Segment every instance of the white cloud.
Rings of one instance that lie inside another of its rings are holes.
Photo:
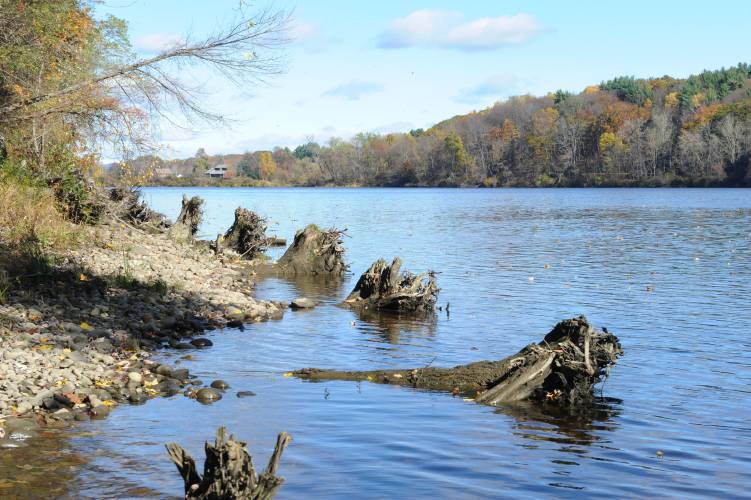
[[[395,20],[391,25],[379,38],[378,47],[391,49],[417,46],[445,48],[470,51],[481,50],[493,50],[504,46],[521,44],[529,40],[543,31],[542,25],[531,15],[524,13],[509,16],[489,17],[463,22],[462,14],[455,11],[423,9],[413,12],[405,17]]]
[[[351,81],[351,82],[339,85],[330,89],[323,93],[323,96],[334,97],[340,97],[351,101],[358,100],[363,96],[384,90],[384,85],[374,82],[366,82],[355,80]]]
[[[184,43],[185,39],[180,35],[165,33],[154,33],[142,36],[136,39],[135,44],[135,48],[143,51],[152,52],[159,52],[177,45]]]

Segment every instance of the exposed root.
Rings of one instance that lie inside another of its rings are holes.
[[[448,369],[428,367],[415,369],[343,372],[310,368],[294,372],[297,377],[312,380],[339,380],[368,381],[408,386],[424,389],[446,391],[472,398],[479,403],[494,405],[525,400],[564,406],[575,406],[589,404],[594,399],[594,387],[623,353],[617,337],[611,334],[594,330],[584,316],[559,322],[541,343],[528,345],[516,354],[498,361],[481,361]]]
[[[284,274],[293,275],[342,275],[347,271],[348,267],[343,258],[344,250],[341,239],[344,232],[334,229],[324,231],[312,224],[297,232],[293,242],[277,263],[276,270]]]
[[[342,303],[353,308],[375,310],[386,310],[404,312],[432,311],[436,302],[439,289],[436,283],[435,274],[431,272],[415,275],[409,272],[400,273],[402,262],[397,256],[389,266],[384,259],[380,259],[371,265],[369,269],[361,276],[352,292]]]

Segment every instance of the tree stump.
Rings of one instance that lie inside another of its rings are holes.
[[[361,276],[352,292],[342,303],[353,308],[375,310],[386,310],[402,312],[425,312],[433,310],[439,290],[434,273],[430,272],[418,275],[408,272],[400,273],[402,262],[397,256],[389,266],[384,259],[380,259],[371,265],[369,269]]]
[[[193,240],[200,224],[203,216],[202,206],[204,202],[200,197],[194,197],[189,199],[183,194],[181,211],[175,222],[170,229],[169,234],[172,239],[182,242],[188,242]]]
[[[300,378],[312,380],[340,380],[363,381],[408,386],[423,389],[445,391],[471,398],[480,403],[495,405],[525,400],[571,407],[588,404],[594,400],[594,385],[608,374],[611,367],[623,353],[617,337],[609,333],[594,330],[584,316],[559,322],[539,344],[530,344],[514,355],[498,361],[482,361],[450,368],[439,368],[427,367],[403,370],[345,371],[324,370],[308,368],[293,373]]]
[[[225,499],[262,500],[273,498],[285,479],[276,475],[282,453],[291,441],[291,437],[285,432],[279,433],[275,448],[265,471],[258,476],[244,442],[238,441],[231,434],[227,440],[225,427],[220,427],[217,432],[215,444],[205,443],[205,460],[203,477],[197,473],[195,460],[177,443],[167,443],[166,448],[170,458],[176,466],[184,481],[186,499],[216,500]]]
[[[344,232],[334,229],[324,231],[312,224],[297,232],[293,242],[276,264],[276,269],[283,274],[296,275],[318,275],[341,276],[347,271],[348,267],[343,258],[344,250],[341,238]]]
[[[252,259],[262,254],[267,247],[267,238],[265,232],[267,227],[264,219],[254,212],[238,207],[235,211],[235,218],[233,224],[221,240],[220,243],[224,248],[228,248],[233,250],[243,257],[248,259]]]

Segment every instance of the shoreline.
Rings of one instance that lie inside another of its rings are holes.
[[[122,222],[108,221],[86,229],[86,244],[57,258],[60,262],[42,276],[18,277],[0,307],[0,447],[15,447],[34,434],[39,426],[65,426],[68,422],[106,417],[117,404],[142,404],[155,397],[180,393],[205,403],[222,398],[222,391],[196,380],[186,368],[159,364],[152,359],[161,348],[185,351],[188,357],[192,349],[209,348],[213,343],[200,335],[226,326],[241,327],[245,324],[281,318],[287,305],[277,302],[259,300],[252,297],[254,271],[251,262],[240,262],[229,256],[216,256],[201,244],[175,242],[166,234],[154,234]]]

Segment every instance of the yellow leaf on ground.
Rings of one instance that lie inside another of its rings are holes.
[[[293,373],[291,372],[287,372],[282,375],[287,378],[294,376],[293,375]]]
[[[83,282],[91,280],[83,273],[79,275],[79,280]]]
[[[80,328],[85,331],[90,331],[93,327],[89,324],[87,322],[83,322],[80,324]]]

